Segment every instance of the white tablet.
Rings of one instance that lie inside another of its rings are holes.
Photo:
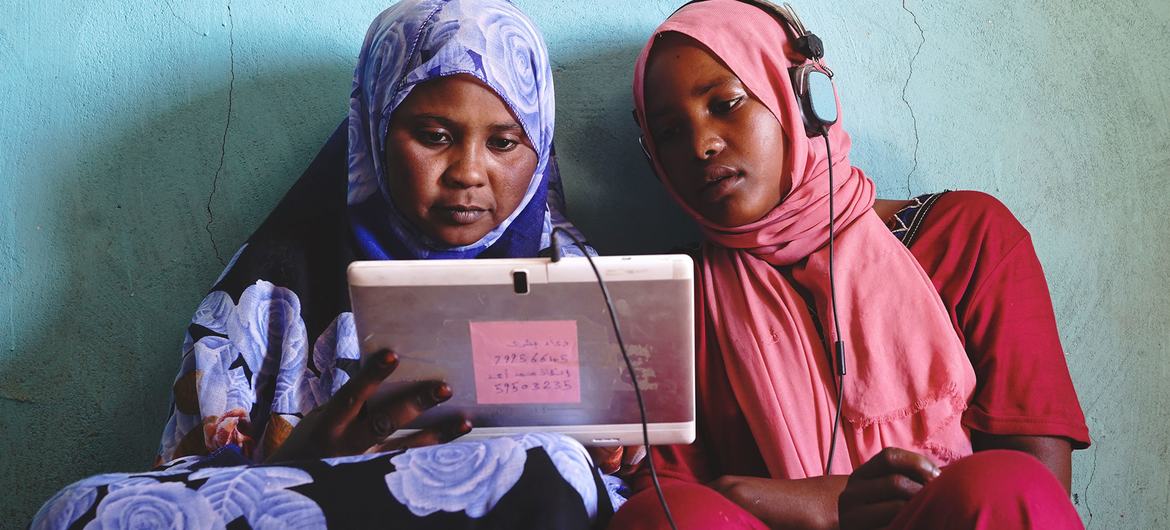
[[[641,445],[641,421],[633,387],[614,332],[604,297],[586,258],[564,258],[554,264],[548,258],[353,262],[348,269],[349,290],[362,356],[387,348],[399,355],[399,365],[380,390],[382,396],[417,380],[444,380],[453,387],[454,397],[423,414],[395,436],[402,436],[462,413],[474,426],[469,438],[528,432],[561,432],[589,445]],[[602,256],[594,259],[610,293],[645,405],[651,444],[688,444],[695,439],[695,421],[693,260],[687,255]]]

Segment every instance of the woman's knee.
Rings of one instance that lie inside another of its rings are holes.
[[[1067,501],[1067,495],[1057,479],[1042,462],[1029,454],[1013,450],[990,450],[976,453],[947,466],[937,480],[937,487],[951,496],[966,502],[983,503],[992,500],[1013,502],[1019,499],[1038,495],[1054,496]]]
[[[713,489],[700,484],[668,479],[662,485],[663,493],[672,516],[679,529],[705,529],[716,528],[739,529],[763,529],[767,528],[760,520]],[[616,513],[608,528],[612,530],[651,529],[669,528],[663,508],[654,489],[645,489],[632,496]]]
[[[892,526],[907,528],[932,528],[936,527],[959,528],[1062,528],[1077,527],[1081,524],[1064,488],[1047,467],[1036,458],[1024,452],[1009,450],[992,450],[973,454],[946,467],[940,476],[929,483],[910,503]]]

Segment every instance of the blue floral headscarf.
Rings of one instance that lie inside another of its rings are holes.
[[[550,221],[546,201],[549,173],[556,171],[551,156],[554,125],[554,99],[552,75],[545,43],[533,23],[511,3],[504,0],[404,0],[377,16],[367,33],[355,73],[348,120],[348,197],[351,224],[363,254],[372,259],[472,258],[487,252],[494,256],[533,255],[547,244]],[[388,178],[384,165],[385,140],[393,113],[418,84],[454,74],[470,74],[494,91],[517,119],[536,151],[538,164],[521,203],[511,215],[476,243],[451,248],[424,235],[396,209],[388,191]]]

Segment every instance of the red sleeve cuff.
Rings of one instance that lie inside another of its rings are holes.
[[[962,423],[969,429],[995,435],[1014,436],[1049,436],[1067,438],[1075,450],[1085,449],[1092,444],[1086,424],[1079,420],[1049,416],[1040,417],[993,415],[972,406],[965,411]]]

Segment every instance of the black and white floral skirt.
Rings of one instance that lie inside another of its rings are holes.
[[[30,528],[357,528],[446,529],[479,528],[603,528],[622,498],[616,493],[617,479],[601,476],[580,443],[562,435],[536,433],[375,454],[268,465],[233,465],[247,461],[233,445],[205,457],[183,457],[146,473],[110,473],[87,478],[66,487],[45,503],[34,519]]]

